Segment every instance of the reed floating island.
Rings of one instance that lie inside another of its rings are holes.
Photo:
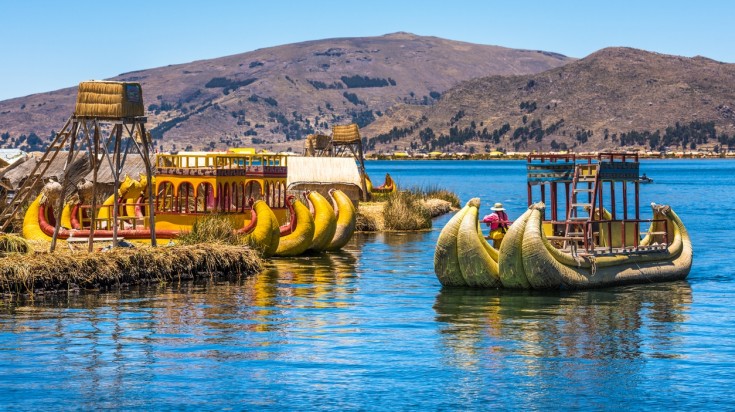
[[[262,270],[262,259],[258,253],[247,246],[204,243],[195,245],[181,245],[157,247],[115,248],[103,253],[96,252],[92,253],[60,249],[52,253],[43,252],[9,253],[0,260],[0,295],[33,295],[47,292],[86,289],[103,289],[143,283],[179,281],[222,276],[234,277],[255,275]]]
[[[484,239],[478,220],[480,203],[478,198],[472,199],[444,226],[437,243],[434,259],[435,272],[442,285],[487,288],[537,289],[578,289],[597,288],[625,284],[669,281],[685,279],[690,272],[693,254],[691,239],[681,220],[669,206],[652,204],[653,219],[641,219],[639,212],[639,164],[637,155],[624,153],[602,153],[596,156],[534,154],[527,157],[529,208],[509,228],[498,250]],[[541,202],[534,201],[534,186],[539,188]],[[566,189],[565,194],[559,193],[560,184]],[[551,202],[546,202],[547,186]],[[629,212],[632,197],[634,212]],[[646,225],[648,230],[641,233],[641,227]],[[558,216],[561,207],[565,215]]]

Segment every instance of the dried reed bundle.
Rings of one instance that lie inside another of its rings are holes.
[[[66,173],[66,189],[63,195],[64,200],[68,198],[77,190],[77,186],[91,170],[91,166],[88,153],[84,153],[84,155],[77,159],[70,165],[68,167]]]
[[[452,204],[448,201],[441,199],[435,198],[424,200],[424,205],[427,209],[431,217],[436,217],[447,213],[452,210]]]
[[[422,198],[410,192],[404,191],[393,193],[388,196],[384,209],[385,230],[419,230],[431,228],[431,216],[429,211],[425,206]]]
[[[74,115],[82,117],[119,118],[140,116],[144,116],[144,109],[142,97],[142,90],[140,84],[136,83],[113,82],[103,81],[88,81],[79,84],[77,100]]]
[[[332,128],[332,138],[333,142],[342,143],[348,143],[357,142],[361,139],[359,131],[358,125],[354,123],[346,125],[334,125]]]
[[[177,242],[182,245],[191,245],[203,243],[232,244],[244,244],[244,238],[236,234],[236,229],[231,221],[222,215],[213,214],[208,215],[196,220],[190,232],[185,233],[177,238]]]
[[[356,230],[366,232],[379,231],[384,229],[384,210],[385,202],[361,202],[358,207],[356,219]]]
[[[0,233],[0,256],[6,256],[10,254],[27,254],[31,249],[29,243],[23,238],[17,235]]]

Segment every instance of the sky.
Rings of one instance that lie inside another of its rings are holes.
[[[735,1],[723,0],[638,0],[594,1],[536,0],[516,1],[410,0],[330,1],[322,0],[282,1],[168,0],[80,1],[0,0],[0,101],[77,85],[80,81],[109,78],[126,72],[225,56],[279,45],[326,38],[377,36],[400,31],[480,44],[555,52],[580,59],[604,47],[625,46],[656,52],[691,57],[699,55],[727,63],[735,63]]]

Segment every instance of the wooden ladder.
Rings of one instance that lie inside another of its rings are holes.
[[[569,247],[572,252],[576,254],[578,242],[582,242],[585,247],[590,246],[592,239],[592,232],[588,233],[587,228],[588,224],[592,219],[595,208],[599,183],[599,163],[586,163],[576,165],[572,185],[572,190],[570,194],[569,205],[566,219],[564,248]],[[587,193],[587,201],[585,202],[577,198],[580,193]]]
[[[16,192],[12,200],[4,207],[0,213],[0,231],[5,232],[7,228],[11,225],[13,218],[23,206],[34,191],[32,190],[43,181],[43,177],[58,154],[63,148],[71,133],[71,126],[72,118],[70,118],[64,127],[61,132],[57,133],[54,139],[36,164],[23,183]]]

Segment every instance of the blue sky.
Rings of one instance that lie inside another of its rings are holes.
[[[647,0],[606,2],[549,0],[505,1],[436,1],[432,0],[410,1],[223,1],[189,2],[185,0],[76,1],[0,0],[0,100],[72,86],[84,80],[109,78],[125,72],[224,56],[277,45],[324,38],[374,36],[401,31],[462,41],[516,48],[546,50],[580,58],[604,47],[627,46],[656,52],[686,56],[700,55],[728,63],[735,63],[735,1],[707,1]]]

